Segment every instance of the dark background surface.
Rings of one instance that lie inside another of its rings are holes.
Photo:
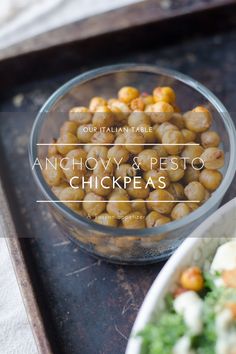
[[[70,78],[89,69],[108,64],[126,62],[149,63],[179,70],[202,82],[222,100],[236,123],[236,27],[236,16],[230,14],[220,20],[219,14],[214,18],[193,20],[192,27],[187,20],[182,23],[173,24],[172,31],[165,25],[161,31],[153,26],[136,33],[130,31],[124,39],[124,33],[113,37],[102,38],[94,44],[86,42],[78,47],[74,45],[60,51],[50,52],[44,62],[29,60],[26,75],[19,75],[20,61],[8,72],[0,68],[4,72],[1,87],[1,113],[0,121],[1,135],[1,174],[5,182],[15,222],[20,236],[25,237],[24,244],[28,263],[47,325],[50,332],[56,353],[79,354],[124,354],[127,339],[138,310],[150,286],[163,264],[138,267],[110,265],[95,259],[83,253],[72,243],[64,238],[52,219],[47,208],[34,202],[40,195],[36,189],[28,164],[27,147],[31,127],[37,111],[53,91]],[[223,201],[231,200],[236,194],[235,180]],[[23,93],[23,101],[21,107],[16,107],[13,97]],[[10,88],[9,82],[14,81],[14,74],[16,84]],[[99,45],[107,50],[100,54]],[[19,77],[26,82],[18,83]]]

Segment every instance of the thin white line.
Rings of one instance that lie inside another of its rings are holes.
[[[167,202],[174,203],[200,203],[200,201],[195,200],[189,201],[191,200],[180,200],[176,201],[168,200],[158,200],[156,201],[150,200],[110,200],[36,200],[37,203],[69,203],[88,202],[93,203],[110,202],[108,203],[122,202],[126,203],[133,202],[138,202],[142,203],[144,202],[149,203],[147,202],[152,202],[169,203]]]
[[[131,146],[151,146],[155,145],[160,146],[194,146],[201,145],[198,143],[187,143],[177,144],[173,144],[151,143],[142,144],[138,143],[122,143],[118,144],[110,143],[73,143],[75,144],[67,143],[63,143],[65,144],[59,143],[38,143],[35,145],[40,146],[82,146],[86,145],[95,146],[122,146],[126,145]]]

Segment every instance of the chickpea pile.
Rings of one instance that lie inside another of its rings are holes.
[[[139,92],[136,87],[123,87],[119,90],[117,98],[106,99],[102,97],[93,97],[86,108],[81,106],[71,108],[68,115],[68,120],[63,123],[60,129],[60,136],[53,140],[48,150],[48,159],[50,163],[43,170],[44,178],[56,196],[75,212],[96,222],[106,226],[138,229],[148,227],[156,227],[184,217],[202,205],[219,186],[222,180],[222,175],[220,171],[224,164],[224,152],[219,148],[220,137],[216,131],[211,130],[212,116],[209,110],[201,105],[186,113],[181,113],[176,103],[176,95],[173,89],[169,87],[156,87],[151,95]],[[118,178],[122,187],[113,186],[112,178]],[[138,164],[138,168],[134,168],[134,160]],[[90,182],[82,185],[82,181]],[[122,162],[117,166],[117,160]],[[55,167],[55,160],[59,161]]]

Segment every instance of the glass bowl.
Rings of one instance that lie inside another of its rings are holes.
[[[182,219],[157,227],[142,229],[129,229],[108,227],[98,224],[87,218],[80,216],[58,200],[46,183],[39,167],[32,169],[34,178],[43,195],[43,202],[47,203],[53,215],[64,234],[86,251],[114,263],[131,264],[144,264],[157,262],[166,259],[193,230],[217,209],[234,176],[236,167],[235,128],[230,116],[226,109],[218,99],[205,87],[189,77],[175,71],[165,69],[154,66],[134,64],[123,64],[104,67],[84,73],[76,77],[58,89],[48,100],[40,111],[33,126],[30,141],[29,154],[31,167],[37,158],[46,158],[48,145],[59,134],[60,125],[67,119],[68,110],[74,105],[86,105],[92,96],[114,97],[122,86],[135,86],[141,91],[151,92],[154,86],[172,86],[177,93],[178,100],[181,104],[181,110],[186,111],[200,104],[207,105],[213,113],[213,128],[219,132],[222,140],[221,147],[225,153],[225,165],[222,171],[224,177],[220,186],[202,206]]]

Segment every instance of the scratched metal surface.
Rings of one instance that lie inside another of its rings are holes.
[[[39,196],[31,176],[27,155],[28,138],[35,114],[45,100],[59,85],[80,72],[96,66],[116,62],[117,58],[102,60],[89,66],[85,65],[68,74],[50,77],[46,80],[33,80],[8,92],[8,99],[1,102],[1,112],[12,112],[1,115],[1,152],[2,174],[5,178],[17,227],[22,236],[32,237],[24,241],[28,256],[29,267],[40,295],[40,302],[48,323],[51,328],[56,353],[82,354],[120,354],[124,352],[127,341],[134,319],[147,291],[163,264],[141,267],[130,267],[110,265],[95,259],[83,253],[72,243],[64,238],[45,207],[34,202]],[[219,97],[230,111],[236,123],[236,102],[235,98],[236,82],[236,30],[229,30],[220,34],[186,39],[171,46],[148,49],[119,55],[119,62],[135,61],[155,64],[176,69],[190,75],[203,83]],[[236,194],[236,179],[223,201],[231,200]],[[23,95],[12,99],[19,94]]]

